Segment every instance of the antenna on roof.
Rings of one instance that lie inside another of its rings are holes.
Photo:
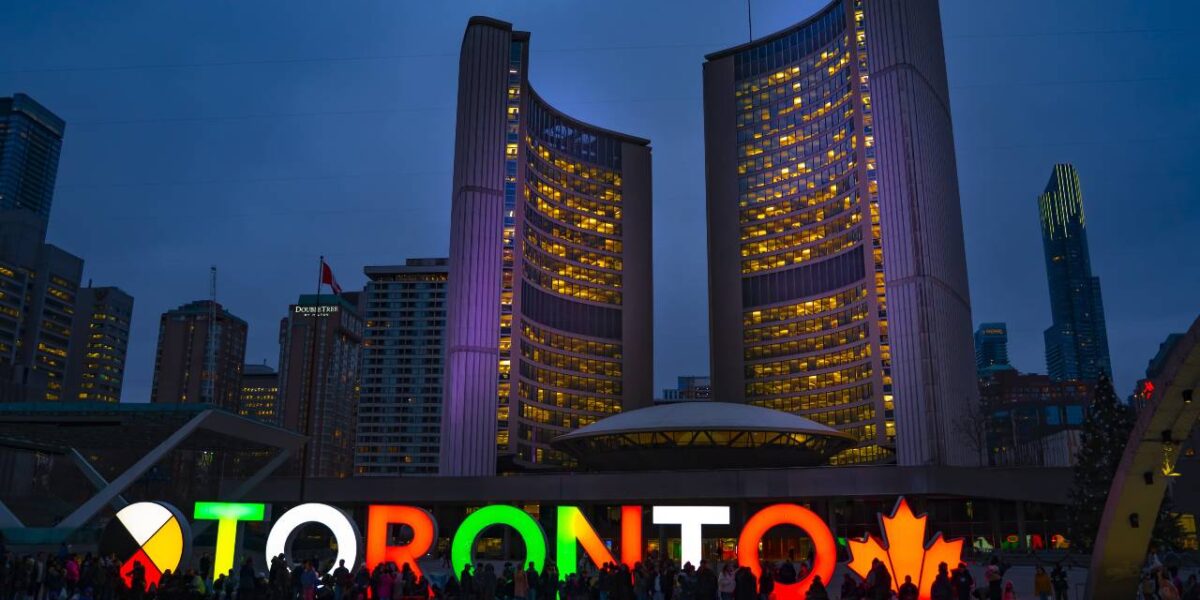
[[[749,36],[749,41],[753,43],[753,30],[752,21],[751,4],[752,0],[747,0],[747,16]]]

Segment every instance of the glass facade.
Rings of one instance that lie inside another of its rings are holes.
[[[45,218],[49,218],[65,122],[25,94],[16,94],[12,97],[0,98],[0,209],[18,209],[31,211]]]
[[[622,209],[621,142],[558,114],[530,90],[524,134],[524,213],[520,233],[522,242],[520,354],[511,357],[517,364],[515,394],[521,409],[513,416],[516,461],[533,465],[568,465],[571,459],[548,445],[553,438],[621,410],[623,365],[620,323],[622,299]]]
[[[999,322],[981,323],[974,334],[975,353],[977,373],[981,378],[991,369],[1011,369],[1008,353],[1007,323]]]
[[[1046,375],[1017,373],[1014,369],[992,370],[979,380],[981,402],[987,418],[980,423],[981,440],[986,443],[986,457],[990,466],[1018,466],[1056,467],[1073,466],[1081,444],[1079,436],[1093,397],[1092,385],[1081,381],[1055,381]]]
[[[410,259],[405,265],[392,267],[365,267],[369,278],[362,301],[365,327],[355,460],[355,476],[404,475],[434,475],[438,473],[443,387],[443,355],[446,320],[446,289],[448,275],[446,259]]]
[[[1071,380],[1096,381],[1100,376],[1111,377],[1110,358],[1099,278],[1092,275],[1079,176],[1074,167],[1068,164],[1060,164],[1055,166],[1044,192],[1039,198],[1040,218],[1053,321],[1053,325],[1044,332],[1047,369],[1050,376],[1057,380]]]
[[[737,183],[742,297],[743,391],[746,402],[796,413],[857,436],[860,444],[833,457],[833,464],[889,461],[895,433],[883,265],[864,13],[861,1],[835,1],[804,24],[732,52],[736,117]]]

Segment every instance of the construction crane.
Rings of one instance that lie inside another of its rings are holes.
[[[209,300],[210,298],[208,331],[206,347],[204,389],[201,400],[208,403],[216,404],[215,392],[216,374],[216,358],[218,345],[217,308],[217,268],[214,264],[210,269]]]

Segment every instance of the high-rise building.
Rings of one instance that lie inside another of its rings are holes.
[[[711,378],[707,376],[679,376],[677,380],[677,387],[673,389],[663,389],[663,399],[668,401],[691,400],[712,400]]]
[[[987,446],[986,457],[990,466],[1073,466],[1079,446],[1079,435],[1093,397],[1092,385],[1079,381],[1055,381],[1045,375],[1020,373],[1011,368],[990,371],[978,380],[984,415],[977,422]]]
[[[81,288],[78,292],[68,355],[65,400],[116,402],[120,401],[133,309],[133,297],[116,287],[92,287],[89,282],[88,287]]]
[[[28,210],[48,220],[52,202],[58,164],[65,124],[63,120],[25,94],[18,94],[0,99],[0,210],[15,209]]]
[[[358,313],[357,298],[332,295],[301,295],[297,303],[289,307],[288,316],[281,320],[280,333],[279,392],[282,426],[309,436],[306,448],[307,475],[314,477],[349,477],[352,472],[363,332],[363,322]]]
[[[971,356],[971,317],[950,110],[938,2],[934,0],[836,0],[793,27],[708,56],[704,69],[711,349],[714,397],[723,401],[741,401],[795,413],[855,435],[861,443],[833,458],[835,464],[896,461],[902,465],[974,464],[979,458],[958,444],[955,423],[974,415],[978,395]]]
[[[65,125],[64,121],[23,93],[0,99],[0,399],[8,401],[63,400],[91,400],[119,402],[133,298],[117,288],[80,288],[84,260],[45,241]]]
[[[0,396],[11,401],[63,400],[70,343],[83,264],[83,260],[53,245],[44,243],[45,218],[31,210],[0,210],[0,289],[5,293],[0,303],[0,375],[6,383]]]
[[[992,322],[988,323],[981,323],[974,333],[975,356],[977,375],[981,377],[991,370],[1012,368],[1009,361],[1008,348],[1007,325],[1002,322]]]
[[[202,300],[188,303],[161,315],[151,400],[156,403],[209,403],[232,412],[238,412],[240,402],[242,369],[244,364],[248,326],[246,322],[212,300]]]
[[[355,474],[360,476],[383,475],[433,475],[438,473],[442,408],[444,335],[446,326],[446,289],[448,278],[448,258],[410,259],[398,266],[366,266],[364,272],[369,279],[360,302],[366,324],[356,431]]]
[[[489,474],[496,470],[497,452],[520,468],[554,467],[568,462],[568,456],[550,448],[550,439],[618,411],[652,404],[651,170],[649,141],[590,125],[556,110],[536,93],[528,79],[530,34],[493,19],[474,17],[469,21],[461,48],[452,206],[445,397],[440,473],[447,475]]]
[[[264,364],[246,364],[243,369],[240,387],[240,396],[238,414],[269,424],[279,426],[281,419],[279,403],[279,374],[272,368]]]
[[[1111,377],[1109,350],[1099,278],[1092,275],[1080,184],[1078,173],[1071,164],[1057,164],[1038,202],[1052,313],[1052,325],[1044,333],[1047,370],[1051,378],[1058,380],[1080,380],[1094,382],[1101,376]]]

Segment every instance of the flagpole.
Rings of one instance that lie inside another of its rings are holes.
[[[299,490],[299,499],[302,503],[305,499],[309,460],[311,454],[312,440],[311,423],[312,419],[314,391],[316,380],[316,351],[318,340],[317,326],[321,303],[321,288],[324,277],[325,264],[323,254],[319,259],[317,283],[315,299],[317,307],[315,312],[309,316],[311,325],[310,330],[312,336],[307,377],[307,388],[303,432],[306,438],[305,444],[302,448],[301,467]]]

